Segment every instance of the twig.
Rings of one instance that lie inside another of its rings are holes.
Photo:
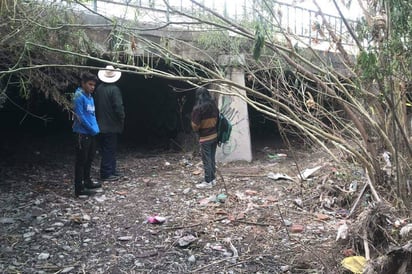
[[[289,241],[290,239],[290,235],[288,230],[285,224],[285,222],[282,214],[278,204],[276,204],[280,217],[282,221],[282,224],[285,228],[286,232],[288,236]]]
[[[351,209],[347,217],[349,218],[353,213],[357,207],[368,186],[369,186],[369,184],[365,184],[363,188]]]
[[[371,179],[368,172],[368,169],[365,168],[365,175],[367,179],[368,184],[371,190],[372,194],[377,202],[381,202],[381,199],[378,194],[372,183]]]
[[[216,168],[216,174],[217,172],[220,177],[223,183],[225,191],[225,194],[228,195],[228,192],[226,184],[222,174],[218,168]]]
[[[235,220],[235,221],[240,223],[252,225],[265,226],[272,226],[273,224],[262,223],[254,222],[239,220]]]
[[[368,242],[368,238],[366,229],[364,229],[363,238],[364,245],[365,255],[366,260],[370,260],[370,252]]]
[[[211,223],[221,221],[226,219],[228,217],[221,217],[208,222],[203,222],[190,225],[184,226],[165,227],[162,228],[162,230],[167,230],[182,229],[194,227],[201,225],[203,225],[207,223]]]

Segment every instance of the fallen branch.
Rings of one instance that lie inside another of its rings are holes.
[[[365,175],[367,179],[368,184],[371,190],[372,194],[377,202],[381,202],[381,199],[378,194],[375,188],[374,187],[370,177],[367,169],[365,167]]]
[[[363,188],[351,209],[347,217],[348,219],[351,216],[357,207],[368,186],[369,186],[369,184],[365,184]]]

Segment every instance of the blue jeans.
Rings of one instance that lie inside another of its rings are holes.
[[[102,179],[104,179],[112,175],[115,175],[116,171],[116,161],[117,139],[117,133],[100,133],[100,150],[101,156],[100,175]]]
[[[83,190],[85,182],[91,181],[90,174],[91,166],[96,152],[96,148],[95,137],[90,135],[75,133],[75,152],[76,150],[75,159],[75,178],[74,180],[76,193]]]
[[[216,166],[215,157],[217,145],[217,140],[212,140],[214,141],[209,141],[202,143],[201,144],[201,153],[204,170],[205,177],[204,178],[207,183],[209,183],[214,180],[216,179]]]

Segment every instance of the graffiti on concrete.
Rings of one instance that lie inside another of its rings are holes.
[[[232,132],[229,141],[222,145],[222,150],[223,156],[228,156],[232,154],[237,149],[240,144],[238,138],[238,137],[242,135],[242,132],[237,125],[241,122],[245,120],[245,118],[241,118],[239,111],[235,106],[234,97],[232,96],[222,95],[220,102],[220,112],[224,114],[227,119],[231,122],[232,126]]]

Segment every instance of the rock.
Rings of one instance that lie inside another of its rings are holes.
[[[62,249],[66,251],[71,251],[72,249],[70,246],[66,245],[61,247],[63,248]]]
[[[48,253],[43,252],[45,253],[40,253],[38,256],[38,260],[47,260],[50,256],[50,254]]]
[[[189,245],[196,240],[198,239],[194,236],[192,235],[188,235],[186,236],[181,237],[178,241],[178,243],[180,247],[185,247]]]
[[[0,218],[0,223],[3,224],[12,224],[16,221],[12,218],[2,217],[4,218]]]
[[[31,231],[32,232],[28,232],[23,234],[23,238],[30,238],[35,235],[35,232]]]
[[[290,268],[290,266],[286,265],[282,266],[280,266],[280,270],[283,272],[285,272],[289,270]]]
[[[91,217],[89,215],[85,214],[86,215],[82,215],[84,216],[82,217],[84,221],[90,221],[91,219]]]
[[[190,255],[192,256],[189,256],[188,261],[191,263],[195,263],[196,261],[196,259],[194,255]]]

